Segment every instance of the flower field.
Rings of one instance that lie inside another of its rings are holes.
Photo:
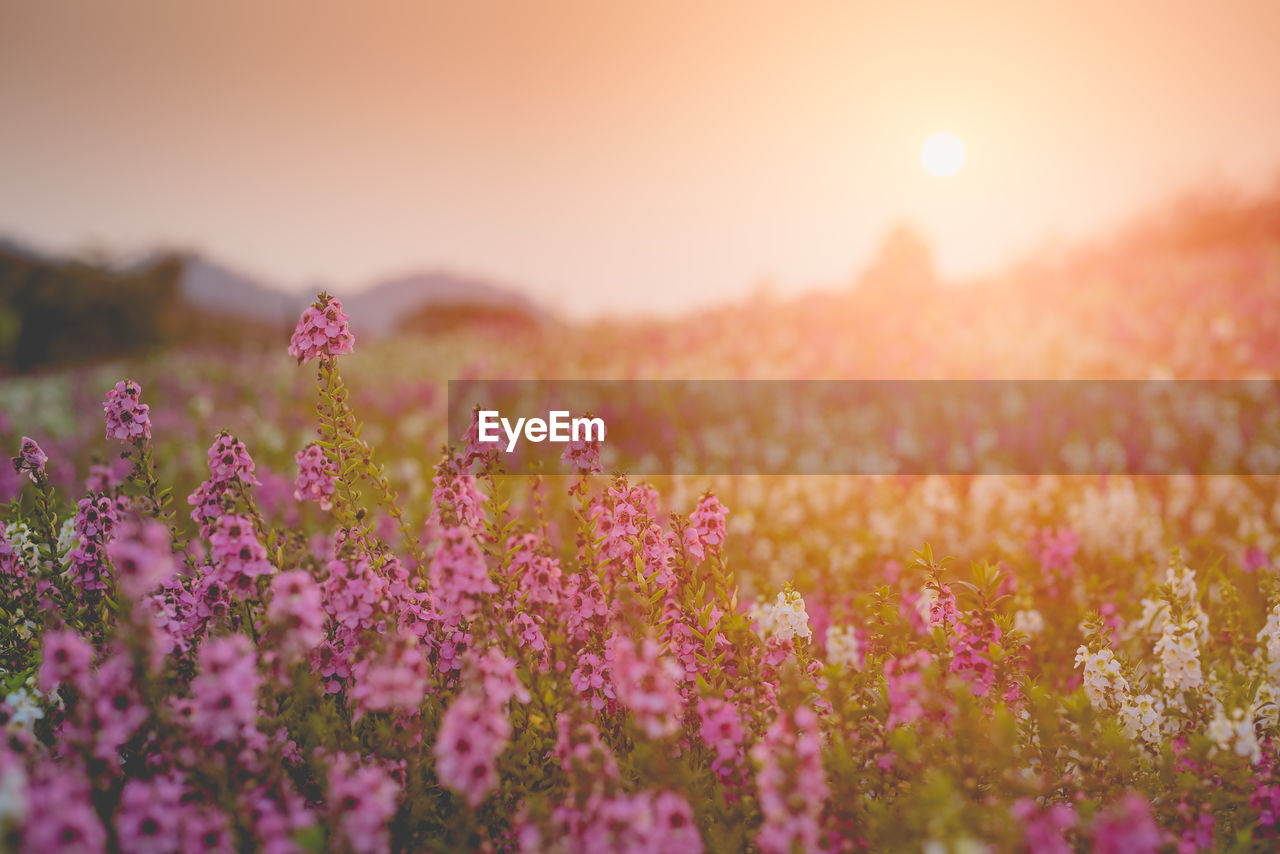
[[[645,482],[601,470],[598,445],[568,445],[572,476],[508,476],[499,452],[446,430],[444,381],[453,378],[1272,378],[1280,367],[1280,255],[1265,246],[1233,251],[1166,251],[1044,275],[1034,294],[997,281],[975,293],[940,291],[919,306],[885,305],[877,295],[743,306],[666,322],[584,326],[570,334],[487,336],[481,331],[362,344],[337,300],[322,294],[287,341],[265,354],[180,352],[144,362],[6,380],[0,390],[0,434],[14,463],[0,478],[0,719],[0,838],[11,851],[201,851],[805,852],[816,851],[1266,851],[1280,844],[1280,484],[1258,476],[660,476]]]

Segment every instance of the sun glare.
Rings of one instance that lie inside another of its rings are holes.
[[[927,172],[935,177],[947,177],[955,174],[963,164],[965,159],[965,146],[959,139],[950,133],[939,133],[927,138],[921,150],[921,160]]]

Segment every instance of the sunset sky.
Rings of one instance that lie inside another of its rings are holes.
[[[1245,188],[1269,185],[1280,166],[1280,9],[1278,2],[864,3],[521,2],[347,3],[220,0],[208,3],[0,0],[0,233],[52,250],[134,251],[161,244],[203,248],[219,261],[292,289],[322,283],[343,294],[390,273],[442,268],[510,282],[571,315],[668,312],[744,294],[766,277],[784,291],[850,281],[894,222],[913,221],[931,238],[942,271],[956,277],[988,270],[1045,240],[1099,233],[1179,188],[1218,179]],[[963,141],[968,159],[953,178],[929,176],[919,160],[923,140],[945,130]]]

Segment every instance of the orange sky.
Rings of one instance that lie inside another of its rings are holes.
[[[54,249],[134,250],[161,242],[201,247],[230,264],[293,288],[319,281],[342,293],[385,274],[439,266],[508,280],[574,314],[664,312],[745,293],[766,276],[783,290],[848,281],[893,221],[911,219],[929,234],[943,270],[956,276],[991,268],[1047,236],[1097,233],[1171,191],[1209,176],[1248,187],[1270,182],[1280,159],[1280,3],[1180,2],[987,3],[355,2],[0,0],[0,231]],[[931,178],[919,164],[919,145],[936,130],[949,130],[965,141],[970,159],[953,179]]]

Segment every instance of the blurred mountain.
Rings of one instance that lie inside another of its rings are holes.
[[[508,319],[519,318],[530,325],[540,325],[550,319],[546,311],[525,296],[482,279],[440,272],[409,274],[385,280],[348,297],[339,294],[357,334],[383,335],[401,328],[412,318],[419,329],[422,321],[436,314],[452,323],[496,317]]]
[[[179,296],[193,306],[216,314],[235,316],[273,326],[282,325],[292,326],[309,300],[308,296],[290,294],[255,280],[246,275],[198,255],[185,256]]]
[[[29,371],[52,365],[71,364],[137,355],[181,339],[169,333],[175,328],[171,318],[181,315],[182,305],[178,294],[182,263],[177,256],[157,254],[146,263],[120,269],[79,260],[48,257],[8,240],[0,244],[0,374]]]

